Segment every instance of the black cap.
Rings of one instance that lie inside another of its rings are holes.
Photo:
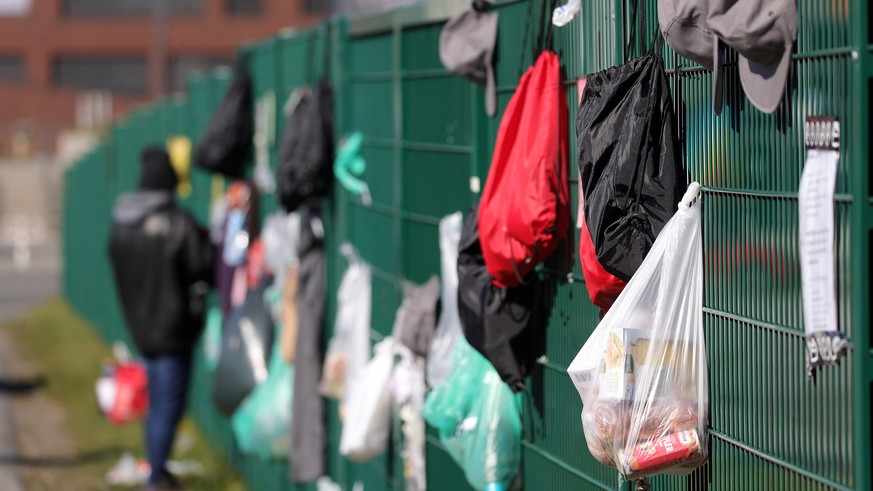
[[[178,183],[178,178],[174,169],[171,164],[170,158],[167,152],[164,148],[157,146],[153,146],[145,149],[141,155],[140,189],[171,191],[175,189]]]

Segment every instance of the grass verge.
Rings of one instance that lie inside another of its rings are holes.
[[[8,344],[2,355],[6,379],[25,380],[40,378],[46,381],[41,391],[15,397],[12,405],[21,459],[22,473],[29,490],[53,489],[80,490],[110,489],[105,483],[105,474],[126,450],[139,458],[144,456],[142,425],[116,426],[109,423],[97,408],[93,385],[100,372],[101,362],[111,357],[110,350],[87,323],[76,315],[63,300],[53,300],[35,309],[23,318],[0,325],[0,335]],[[206,439],[197,429],[190,418],[186,417],[181,426],[173,453],[173,459],[198,461],[205,466],[206,474],[181,479],[187,490],[194,491],[245,491],[245,486],[225,459],[214,453]],[[118,486],[117,490],[137,489]]]

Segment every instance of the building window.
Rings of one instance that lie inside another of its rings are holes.
[[[136,95],[146,94],[148,87],[148,76],[147,63],[145,57],[84,57],[62,56],[55,60],[54,80],[58,86],[77,89],[99,89]]]
[[[207,71],[220,66],[231,66],[232,60],[228,58],[191,55],[192,56],[183,56],[172,58],[170,67],[171,87],[173,91],[180,91],[185,89],[189,77],[193,72]]]
[[[139,16],[152,14],[155,10],[157,0],[64,0],[64,13],[68,16]],[[203,0],[163,0],[166,4],[168,12],[175,15],[186,15],[201,14]]]
[[[262,0],[227,0],[227,9],[231,14],[248,15],[260,14],[262,11]]]
[[[15,56],[0,55],[0,81],[4,81],[19,82],[24,80],[25,70],[23,59],[21,57]]]

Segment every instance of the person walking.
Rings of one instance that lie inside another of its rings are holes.
[[[199,337],[203,324],[203,296],[212,280],[214,250],[206,231],[200,228],[191,215],[176,204],[174,191],[178,180],[166,151],[159,147],[150,147],[142,153],[141,172],[138,190],[120,196],[113,210],[109,247],[109,255],[127,326],[140,353],[144,358],[148,376],[149,411],[145,424],[146,444],[151,473],[145,490],[152,491],[181,489],[165,465],[170,453],[179,421],[184,411],[188,387],[193,347]]]

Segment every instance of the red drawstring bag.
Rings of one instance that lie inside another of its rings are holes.
[[[591,301],[605,312],[610,308],[625,287],[627,283],[606,271],[597,259],[595,249],[585,219],[584,212],[580,212],[578,217],[580,230],[579,249],[579,255],[586,286]],[[581,191],[582,187],[580,185],[579,199],[580,203],[579,210],[581,211],[584,206],[583,202],[584,198]]]
[[[511,287],[519,285],[535,266],[549,256],[566,234],[569,222],[569,195],[567,170],[568,154],[568,114],[558,57],[553,51],[543,51],[534,63],[521,78],[501,120],[489,173],[480,204],[479,217],[480,240],[487,269],[498,287]]]
[[[132,423],[140,420],[146,415],[148,408],[147,374],[145,368],[140,363],[121,363],[116,366],[114,375],[116,390],[114,401],[107,415],[108,419],[116,424]]]

